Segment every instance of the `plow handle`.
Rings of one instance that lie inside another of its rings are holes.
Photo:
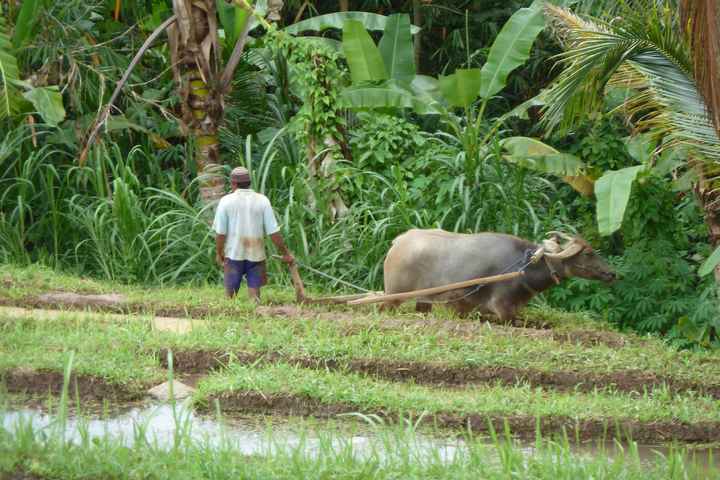
[[[296,295],[296,299],[297,303],[303,303],[306,298],[305,292],[304,285],[299,273],[298,268],[296,263],[288,264],[288,268],[290,272],[293,285],[295,289]]]

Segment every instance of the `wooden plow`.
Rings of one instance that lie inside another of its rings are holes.
[[[392,294],[386,294],[382,292],[371,292],[360,294],[336,296],[317,298],[311,298],[306,295],[303,283],[299,273],[297,263],[294,263],[288,266],[295,291],[297,303],[312,304],[335,304],[362,305],[378,303],[389,301],[402,302],[421,297],[436,295],[475,286],[492,284],[510,280],[524,275],[524,271],[519,271],[484,277],[458,282],[436,287]]]

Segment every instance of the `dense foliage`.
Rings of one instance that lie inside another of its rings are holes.
[[[594,198],[580,195],[560,178],[534,171],[506,160],[500,139],[516,135],[539,136],[537,108],[497,122],[495,118],[538,93],[550,80],[551,57],[561,49],[549,34],[541,33],[526,64],[508,76],[508,86],[484,105],[433,116],[396,108],[365,110],[343,108],[340,92],[352,82],[346,59],[331,41],[317,41],[257,28],[224,99],[225,116],[220,138],[225,169],[241,164],[250,168],[256,188],[269,196],[284,227],[284,235],[301,262],[366,288],[382,289],[382,260],[393,238],[409,228],[442,228],[458,232],[503,231],[539,241],[547,230],[578,232],[595,244],[615,264],[624,277],[611,287],[574,279],[540,300],[566,309],[591,311],[615,324],[645,332],[670,333],[674,339],[711,344],[719,330],[714,281],[697,277],[697,268],[710,252],[702,213],[691,192],[678,192],[675,183],[666,181],[674,172],[646,179],[635,186],[622,229],[608,238],[597,233]],[[39,262],[80,273],[130,282],[217,282],[221,274],[213,262],[213,236],[207,225],[213,208],[200,202],[195,146],[180,122],[179,95],[172,80],[169,47],[162,41],[151,47],[131,76],[98,142],[83,163],[78,160],[87,131],[140,44],[172,11],[172,3],[96,0],[57,2],[25,1],[37,5],[37,24],[23,24],[19,3],[3,3],[2,35],[18,43],[0,42],[0,62],[16,59],[19,79],[1,78],[3,95],[13,88],[57,88],[64,112],[28,99],[13,106],[0,125],[0,262],[22,263]],[[529,0],[475,6],[473,2],[420,2],[422,28],[417,70],[432,77],[485,64],[491,44],[509,17]],[[582,159],[595,175],[637,164],[625,141],[634,132],[617,113],[599,113],[550,143]],[[301,2],[287,2],[282,22],[287,23],[336,10],[335,2],[318,2],[309,8]],[[412,2],[357,1],[350,2],[351,9],[386,14],[412,12]],[[308,274],[306,282],[330,289],[339,286]],[[340,197],[348,211],[329,213]],[[341,32],[330,29],[321,35],[340,40]],[[272,264],[271,274],[284,275],[280,265]],[[467,143],[488,135],[486,144]]]

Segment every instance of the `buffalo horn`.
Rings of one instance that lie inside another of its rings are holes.
[[[573,237],[562,232],[556,231],[550,231],[546,234],[549,236],[556,236],[560,238],[562,238],[569,241],[573,241],[574,239]]]
[[[551,253],[546,251],[545,254],[548,258],[559,259],[565,259],[570,258],[580,253],[585,247],[580,243],[574,240],[568,243],[563,250],[558,253]]]

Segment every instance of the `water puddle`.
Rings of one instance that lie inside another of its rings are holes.
[[[175,411],[171,405],[158,405],[134,408],[120,415],[108,418],[68,418],[65,431],[66,439],[77,444],[84,438],[111,438],[130,447],[137,441],[149,441],[162,448],[172,448],[179,428],[194,440],[210,446],[231,446],[245,455],[266,454],[278,448],[295,450],[300,448],[307,456],[329,446],[337,451],[351,449],[357,456],[376,454],[390,438],[379,438],[370,432],[358,432],[359,428],[351,428],[344,422],[337,423],[299,421],[286,423],[269,423],[267,418],[253,417],[218,420],[198,414],[179,403]],[[10,432],[16,431],[20,428],[30,426],[36,431],[52,431],[58,427],[57,418],[34,408],[0,411],[0,426]],[[452,460],[460,448],[465,448],[463,440],[454,438],[435,438],[415,433],[396,440],[411,442],[412,453],[437,455],[446,462]]]
[[[420,457],[431,456],[444,462],[450,462],[459,454],[465,454],[469,448],[464,439],[454,436],[429,435],[409,429],[374,427],[362,421],[325,421],[287,420],[270,422],[269,417],[249,417],[218,420],[208,416],[200,415],[180,403],[174,410],[170,404],[135,407],[117,416],[79,418],[71,415],[66,422],[65,434],[67,440],[78,443],[84,439],[111,438],[129,447],[138,441],[152,443],[162,448],[172,448],[179,428],[188,437],[209,446],[229,446],[246,455],[263,455],[279,449],[298,451],[311,456],[322,450],[349,451],[360,457],[374,455],[379,458],[402,451]],[[18,408],[0,412],[0,427],[11,432],[30,425],[37,432],[55,432],[58,427],[57,417],[35,408]],[[631,445],[616,442],[600,443],[588,442],[579,444],[571,444],[571,450],[578,455],[590,457],[601,456],[614,457],[631,453]],[[717,465],[720,448],[715,447],[695,447],[688,450],[687,459],[702,469]],[[650,464],[671,452],[670,446],[632,445],[641,461]],[[535,452],[534,445],[517,444],[523,454],[530,456]],[[488,451],[494,450],[496,446],[488,442]]]

